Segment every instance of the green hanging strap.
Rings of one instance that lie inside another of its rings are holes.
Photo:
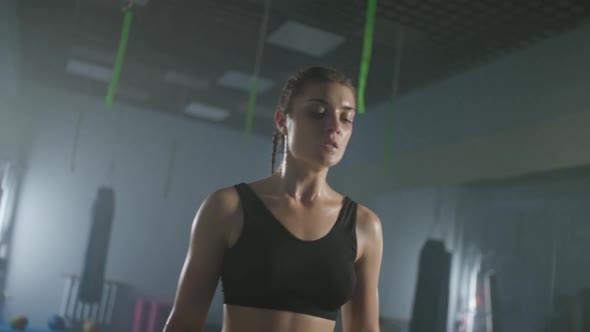
[[[246,116],[246,126],[245,130],[246,134],[246,142],[247,142],[251,134],[253,123],[254,112],[256,104],[257,91],[259,78],[263,55],[265,41],[267,30],[271,0],[266,0],[263,18],[259,33],[255,66],[250,89],[247,113]]]
[[[365,99],[364,101],[365,92],[370,65],[372,50],[373,38],[377,5],[377,0],[368,0],[368,4],[367,8],[364,34],[362,55],[361,59],[359,79],[358,90],[357,111],[360,115],[364,113],[365,105]]]
[[[387,125],[387,135],[385,145],[384,167],[384,171],[387,176],[391,169],[392,154],[393,146],[395,110],[399,85],[401,63],[402,57],[404,33],[403,28],[399,26],[396,40],[395,57],[393,81],[391,105],[389,111],[389,115]]]
[[[113,71],[112,76],[108,89],[106,100],[106,107],[111,108],[113,104],[114,97],[116,92],[120,76],[127,45],[130,30],[133,17],[133,12],[130,6],[125,9],[125,13],[123,26],[120,40],[119,47]]]

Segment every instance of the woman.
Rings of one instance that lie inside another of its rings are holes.
[[[189,249],[180,278],[174,306],[164,332],[193,332],[202,331],[217,284],[221,278],[224,297],[223,332],[326,332],[334,330],[336,317],[341,308],[343,329],[347,332],[379,331],[378,281],[382,252],[382,233],[380,220],[373,212],[331,189],[326,180],[329,168],[341,161],[352,133],[356,102],[354,88],[349,79],[336,70],[322,67],[312,67],[297,73],[290,78],[283,89],[275,117],[276,130],[273,139],[271,176],[248,184],[242,183],[215,191],[206,198],[197,212],[192,228]],[[274,173],[276,149],[280,144],[284,147],[283,161]]]

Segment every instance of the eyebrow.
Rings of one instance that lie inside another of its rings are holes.
[[[312,98],[307,100],[309,102],[316,102],[329,106],[329,103],[325,100],[321,98]],[[350,106],[342,106],[342,107],[344,110],[356,112],[356,110],[354,107]]]

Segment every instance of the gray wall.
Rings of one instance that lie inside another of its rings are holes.
[[[454,319],[471,309],[470,273],[479,266],[479,271],[483,273],[493,269],[498,275],[500,311],[503,323],[502,332],[532,332],[544,330],[553,311],[552,302],[559,295],[574,296],[582,290],[590,288],[590,257],[586,254],[590,249],[590,223],[590,168],[585,167],[485,183],[420,189],[380,195],[367,204],[382,217],[385,242],[380,287],[381,316],[385,319],[404,322],[410,319],[416,285],[417,267],[421,246],[428,237],[442,239],[453,255],[449,309],[449,332]],[[474,327],[484,326],[483,306],[478,306],[473,313]]]
[[[18,88],[18,83],[20,70],[19,66],[20,62],[19,56],[20,52],[19,45],[19,38],[17,9],[18,3],[16,0],[3,0],[0,4],[0,42],[2,46],[0,49],[0,99],[11,97],[16,95]]]
[[[19,75],[19,51],[18,28],[17,5],[17,1],[13,0],[0,1],[0,45],[0,80],[0,159],[11,160],[19,155],[19,146],[22,139],[21,134],[23,131],[22,123],[23,118],[17,109],[17,104]]]
[[[247,159],[241,147],[242,134],[218,129],[214,126],[185,121],[179,118],[124,106],[114,107],[113,112],[103,109],[103,100],[81,97],[50,89],[31,86],[29,102],[20,110],[34,113],[34,135],[15,219],[7,291],[11,296],[4,313],[5,318],[20,313],[30,317],[32,325],[44,324],[47,317],[58,310],[63,288],[62,273],[80,273],[90,224],[90,210],[99,185],[112,185],[116,193],[116,210],[107,267],[107,278],[129,283],[139,294],[165,300],[172,300],[187,246],[190,224],[199,205],[207,193],[217,188],[261,177],[268,173],[271,147],[269,140],[253,138]],[[83,114],[74,172],[71,167],[76,124],[81,110]],[[173,168],[169,195],[164,197],[173,141],[178,144]],[[212,321],[220,319],[221,309],[218,295],[211,314]],[[114,170],[109,173],[111,156],[114,156]]]
[[[590,235],[590,168],[573,171],[565,171],[499,183],[474,186],[471,202],[464,210],[465,226],[465,240],[479,247],[483,255],[482,270],[494,269],[498,275],[500,310],[504,322],[503,331],[543,331],[553,310],[552,304],[555,296],[564,295],[574,295],[583,289],[590,289],[590,257],[586,254],[590,249],[589,239]]]
[[[455,210],[457,195],[456,190],[448,188],[426,189],[383,195],[376,199],[374,203],[374,211],[384,218],[383,229],[385,241],[384,246],[384,256],[382,265],[380,297],[381,314],[386,317],[408,319],[411,314],[418,269],[418,258],[423,245],[428,238],[442,239],[450,250],[456,247],[455,240]]]

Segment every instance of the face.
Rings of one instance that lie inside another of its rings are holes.
[[[288,154],[292,157],[317,167],[328,167],[337,164],[343,156],[352,133],[356,104],[353,90],[339,83],[319,83],[307,85],[304,90],[292,99],[290,112],[286,117],[282,112],[277,111],[275,117],[277,128],[286,138]]]

